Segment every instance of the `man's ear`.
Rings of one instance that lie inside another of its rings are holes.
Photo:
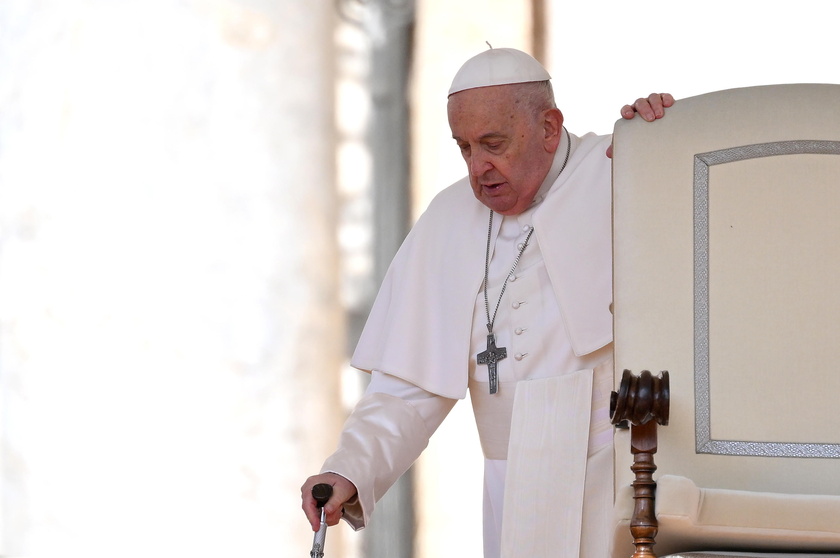
[[[552,153],[556,151],[561,141],[564,118],[561,111],[556,108],[546,110],[544,118],[544,138],[546,150]]]

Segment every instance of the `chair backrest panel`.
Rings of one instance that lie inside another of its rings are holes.
[[[618,122],[615,133],[614,180],[614,290],[616,386],[623,370],[669,370],[671,386],[670,425],[659,430],[659,450],[656,459],[660,473],[689,477],[699,486],[775,493],[840,495],[840,350],[840,84],[788,84],[728,90],[679,100],[658,123]],[[632,481],[626,435],[618,435],[617,470],[619,487]]]

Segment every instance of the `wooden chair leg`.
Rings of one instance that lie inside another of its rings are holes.
[[[630,531],[634,539],[635,551],[632,558],[656,558],[653,548],[658,530],[658,524],[655,514],[655,499],[656,483],[653,479],[653,474],[657,468],[654,462],[654,455],[657,449],[657,424],[653,420],[643,424],[631,426],[631,451],[634,456],[634,462],[631,468],[635,475],[635,479],[632,485],[634,489],[634,511],[630,527]]]

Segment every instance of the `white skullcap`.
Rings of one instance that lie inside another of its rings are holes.
[[[491,48],[466,61],[454,77],[449,91],[449,95],[462,91],[475,88],[509,84],[545,81],[550,80],[551,76],[539,62],[531,56],[519,50],[508,48]]]

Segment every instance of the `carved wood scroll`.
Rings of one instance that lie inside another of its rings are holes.
[[[641,372],[637,377],[628,370],[624,370],[618,392],[612,392],[610,410],[612,424],[625,427],[629,422],[631,433],[631,451],[634,456],[634,462],[631,468],[635,475],[635,480],[632,484],[634,491],[634,511],[630,526],[630,530],[634,540],[635,550],[632,558],[656,558],[653,548],[658,528],[658,523],[655,516],[655,494],[656,484],[652,477],[656,467],[653,456],[657,450],[657,424],[664,425],[668,424],[670,396],[668,371],[664,371],[656,378],[647,370]]]

